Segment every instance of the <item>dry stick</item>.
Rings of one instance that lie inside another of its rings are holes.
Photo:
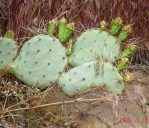
[[[10,109],[5,109],[0,112],[0,116],[2,114],[8,113],[7,112],[11,113],[9,112],[15,112],[23,110],[34,109],[45,107],[50,106],[52,106],[64,104],[69,104],[73,103],[74,105],[74,103],[87,102],[91,102],[101,100],[105,100],[105,99],[110,102],[110,101],[112,101],[107,98],[102,98],[88,99],[78,98],[78,99],[67,101],[65,101],[53,103],[46,104],[34,106],[33,107],[29,107],[14,109],[12,109],[8,110]]]

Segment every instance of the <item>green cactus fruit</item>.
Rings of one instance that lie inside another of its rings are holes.
[[[136,50],[136,45],[128,45],[124,50],[122,53],[121,58],[130,58],[135,54]]]
[[[88,30],[80,35],[80,36],[76,41],[73,47],[73,52],[69,59],[69,61],[70,65],[75,66],[82,64],[82,63],[92,61],[97,59],[98,58],[105,59],[103,60],[115,61],[115,59],[118,59],[121,51],[120,48],[120,43],[117,38],[116,38],[108,33],[104,31],[100,31],[99,29],[90,29],[92,30]]]
[[[73,48],[73,44],[72,40],[68,40],[70,41],[67,43],[66,55],[69,56],[72,54]]]
[[[107,24],[104,20],[102,22],[101,20],[99,27],[101,31],[105,31],[106,30],[108,25]]]
[[[121,58],[121,59],[117,67],[119,71],[121,71],[125,70],[128,66],[128,58]]]
[[[121,42],[125,41],[130,35],[132,32],[132,30],[131,25],[127,25],[123,27],[120,33],[119,37],[118,37]]]
[[[11,39],[7,38],[1,38],[0,36],[0,73],[1,73],[7,70],[8,68],[9,70],[9,65],[13,60],[16,56],[17,52],[17,46],[15,41]]]
[[[124,86],[122,82],[121,82],[123,78],[119,74],[117,69],[113,67],[110,63],[103,63],[96,61],[90,61],[92,62],[83,63],[83,64],[71,69],[71,70],[65,73],[64,72],[60,78],[59,78],[58,82],[62,89],[64,93],[68,95],[68,96],[72,96],[79,93],[86,91],[94,87],[100,87],[104,85],[111,91],[115,92],[116,93],[121,93],[124,88]]]
[[[57,27],[57,20],[53,19],[54,20],[49,21],[48,30],[48,34],[52,36],[53,35],[56,33]]]
[[[116,18],[112,21],[111,32],[110,30],[111,35],[115,35],[121,30],[123,23],[122,19],[119,17],[117,18]]]
[[[74,23],[67,24],[67,22],[65,18],[63,18],[59,21],[58,26],[58,37],[62,43],[66,43],[72,35],[74,31]]]
[[[5,38],[14,39],[14,32],[12,31],[7,31],[4,36]]]
[[[64,45],[63,47],[59,40],[53,37],[51,37],[48,35],[37,35],[32,38],[24,44],[19,54],[12,65],[11,66],[11,73],[13,74],[19,79],[25,83],[29,85],[30,85],[42,88],[48,85],[50,86],[52,82],[55,82],[61,73],[64,69],[68,62],[67,58],[65,54],[66,51]]]

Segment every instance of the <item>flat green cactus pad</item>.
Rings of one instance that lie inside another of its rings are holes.
[[[92,61],[98,59],[96,58],[100,58],[104,60],[115,61],[115,59],[119,57],[120,53],[120,43],[117,39],[117,38],[111,35],[107,32],[94,29],[90,30],[88,30],[82,34],[81,35],[76,41],[73,48],[74,52],[72,54],[69,59],[69,63],[73,66],[76,66],[82,64],[82,63]]]
[[[18,78],[25,83],[29,85],[32,85],[38,87],[43,87],[47,85],[51,85],[52,82],[56,82],[55,81],[63,71],[68,62],[65,53],[66,52],[65,47],[63,47],[59,40],[53,37],[51,37],[48,35],[37,35],[32,38],[24,44],[19,54],[14,62],[11,66],[12,70],[12,74],[13,74]]]
[[[121,75],[119,74],[117,69],[109,63],[101,63],[94,61],[90,61],[92,62],[88,62],[76,67],[65,73],[63,73],[58,82],[62,89],[64,93],[70,96],[72,96],[81,92],[87,91],[93,87],[100,87],[104,85],[111,91],[115,93],[120,93],[123,91],[124,87],[124,85],[122,81],[123,79]]]
[[[118,93],[121,94],[124,89],[125,86],[124,85],[123,78],[120,74],[117,68],[116,68],[109,63],[105,63],[104,66],[103,70],[105,87],[109,90],[107,91],[110,91],[114,93]]]
[[[1,38],[0,36],[0,72],[4,72],[2,71],[7,70],[8,67],[9,69],[8,65],[12,62],[15,57],[17,53],[17,49],[16,42],[14,40],[6,38]]]

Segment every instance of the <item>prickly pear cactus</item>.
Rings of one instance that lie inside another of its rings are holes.
[[[69,60],[70,65],[75,66],[82,64],[82,63],[92,61],[97,59],[98,58],[102,59],[103,60],[107,60],[110,62],[114,62],[119,58],[121,54],[121,50],[120,48],[122,41],[126,40],[130,34],[132,30],[131,31],[130,25],[126,26],[123,27],[122,21],[121,18],[117,18],[112,21],[111,29],[109,33],[108,30],[106,30],[107,25],[103,20],[100,24],[100,29],[92,29],[88,30],[80,35],[77,39],[74,45],[73,49],[74,51],[70,57]],[[117,37],[118,33],[120,35]]]
[[[99,29],[91,29],[93,30],[88,30],[82,34],[81,35],[76,41],[73,48],[74,50],[74,51],[70,57],[69,59],[69,63],[73,66],[76,66],[82,64],[82,63],[92,61],[97,59],[97,57],[100,57],[102,59],[106,59],[110,61],[114,61],[116,57],[117,58],[118,58],[120,54],[120,42],[114,37],[108,33],[104,31],[100,31]]]
[[[127,78],[125,76],[122,72],[124,70],[128,67],[128,63],[130,56],[131,58],[134,54],[135,49],[133,46],[125,48],[125,49],[122,53],[121,46],[122,42],[126,40],[132,32],[131,25],[123,26],[123,23],[121,18],[117,18],[112,21],[111,28],[109,31],[107,28],[108,24],[104,21],[103,20],[100,24],[100,29],[92,29],[88,30],[80,35],[77,39],[72,48],[73,49],[68,51],[73,51],[69,58],[69,64],[75,67],[65,73],[63,73],[58,82],[62,89],[67,95],[72,96],[76,94],[90,89],[93,87],[99,87],[105,85],[106,88],[110,91],[116,93],[121,93],[124,89],[124,84]]]
[[[55,20],[49,21],[48,32],[46,32],[50,35],[39,35],[35,36],[26,42],[21,49],[17,57],[16,58],[17,51],[16,46],[16,42],[9,38],[14,38],[14,34],[10,31],[5,34],[6,38],[0,38],[0,72],[9,68],[9,72],[13,74],[20,80],[26,84],[42,88],[48,85],[50,86],[53,82],[57,82],[64,92],[66,94],[70,96],[86,91],[94,87],[99,87],[104,86],[110,91],[117,93],[121,93],[124,89],[124,82],[129,80],[131,78],[127,75],[122,77],[123,70],[125,70],[128,66],[129,58],[133,56],[135,51],[135,46],[131,45],[125,48],[123,52],[121,50],[121,43],[127,39],[132,32],[131,25],[123,26],[121,18],[117,18],[112,21],[111,28],[110,30],[107,29],[108,25],[104,20],[100,24],[100,29],[92,29],[88,30],[80,35],[80,36],[73,45],[73,42],[70,38],[74,31],[74,27],[73,23],[69,24],[67,22],[64,18],[58,22]],[[66,72],[63,71],[68,64],[69,59],[69,65],[76,66]],[[58,38],[53,37],[53,35],[57,35]],[[61,44],[65,43],[65,47]]]
[[[38,35],[36,36],[35,36],[26,42],[23,46],[19,54],[15,60],[11,65],[11,73],[13,74],[19,79],[25,83],[29,85],[33,85],[37,87],[43,87],[56,81],[59,76],[64,70],[64,69],[67,64],[67,59],[65,54],[66,50],[65,49],[57,38],[49,36],[50,35]]]
[[[0,37],[0,73],[4,73],[3,72],[8,70],[9,69],[9,65],[13,60],[16,56],[17,52],[17,48],[16,43],[13,39],[11,39],[4,37],[5,38]]]
[[[100,87],[104,85],[110,91],[118,93],[121,93],[124,88],[123,78],[122,77],[119,73],[117,69],[109,63],[108,62],[102,63],[98,61],[93,61],[84,63],[83,64],[71,69],[71,70],[63,74],[60,78],[58,82],[65,94],[72,96],[81,92],[86,91],[94,87]]]

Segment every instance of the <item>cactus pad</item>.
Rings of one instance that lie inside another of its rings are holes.
[[[113,66],[111,65],[113,64],[108,63],[104,63],[104,67],[103,69],[104,75],[104,79],[105,85],[109,92],[110,91],[115,93],[119,93],[121,94],[124,89],[123,77],[120,75],[118,69]]]
[[[14,40],[6,38],[1,38],[0,36],[0,72],[2,72],[8,69],[6,68],[10,68],[7,66],[12,62],[15,57],[17,53],[17,49],[16,42]]]
[[[76,67],[65,73],[63,73],[58,82],[65,94],[72,96],[76,94],[90,89],[93,87],[100,87],[104,85],[111,91],[117,93],[121,93],[124,88],[124,86],[122,82],[123,79],[116,68],[111,65],[113,64],[107,63],[103,63],[96,61],[90,61],[92,62],[88,62]]]
[[[51,83],[56,81],[56,80],[64,69],[67,64],[67,59],[65,54],[66,50],[65,49],[62,45],[59,40],[53,37],[51,37],[48,35],[38,35],[36,36],[35,36],[25,43],[16,59],[12,65],[11,66],[12,70],[12,74],[13,74],[19,79],[25,83],[29,85],[32,85],[38,87],[43,87],[49,84],[50,85]]]
[[[69,63],[74,66],[76,66],[82,64],[82,63],[92,61],[96,59],[96,58],[100,58],[106,60],[113,61],[117,58],[119,58],[120,52],[120,42],[115,37],[111,35],[107,32],[94,29],[90,30],[88,30],[82,34],[81,35],[76,41],[74,45],[74,52],[72,54],[69,59]]]

